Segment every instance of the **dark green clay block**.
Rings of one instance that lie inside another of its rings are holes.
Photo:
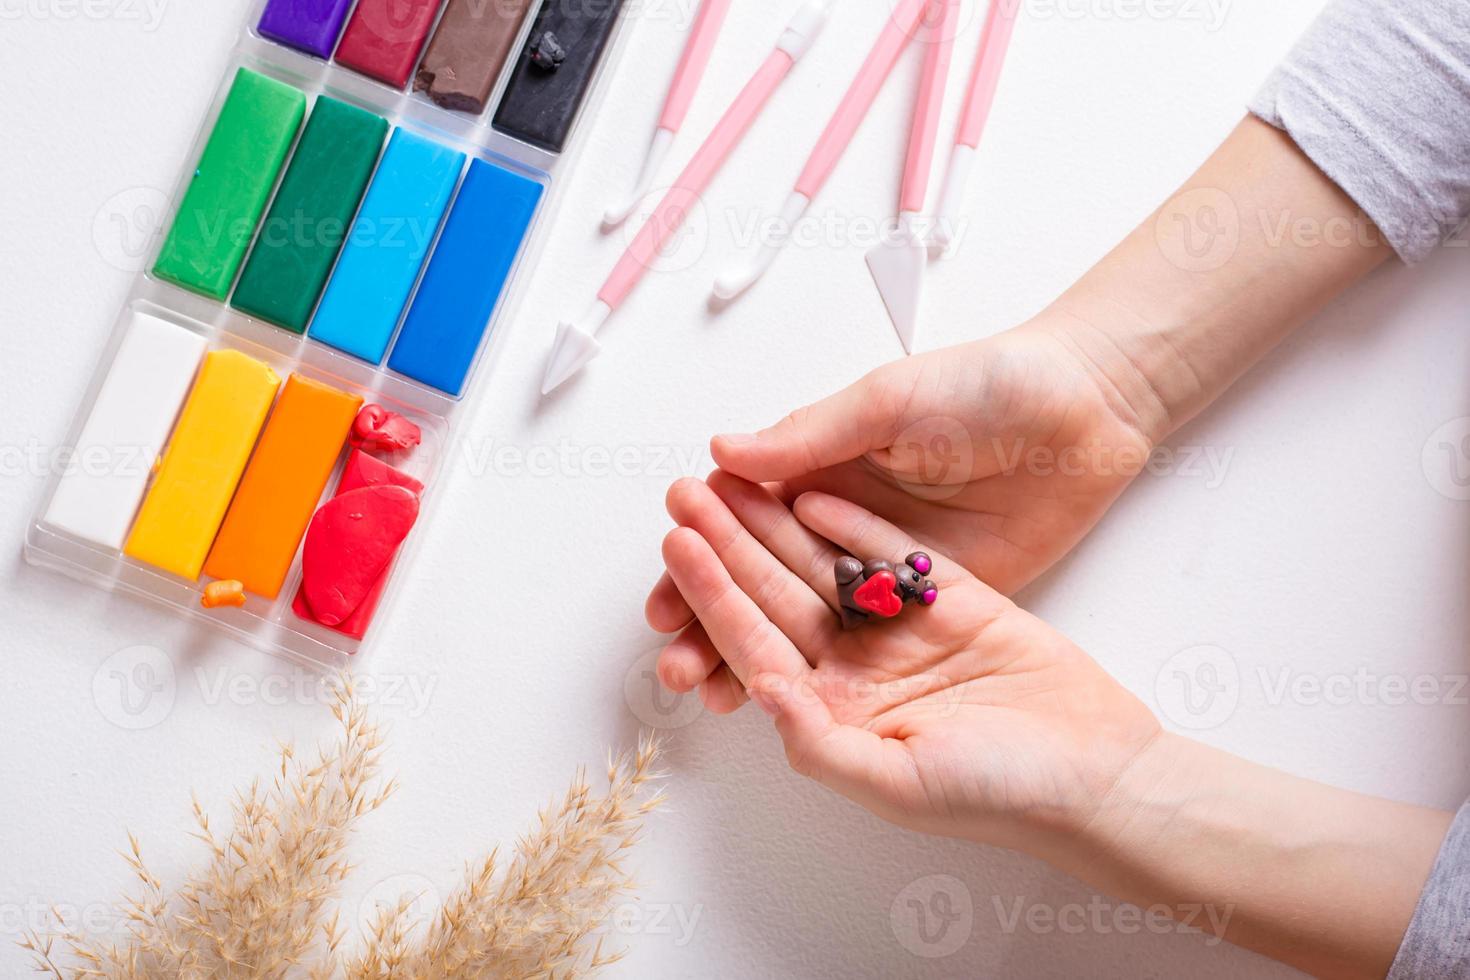
[[[228,294],[304,116],[307,98],[300,90],[242,67],[238,72],[201,157],[154,270],[158,277],[223,301]]]
[[[305,331],[374,170],[388,130],[388,121],[377,115],[325,96],[317,101],[270,212],[260,230],[232,302],[233,307],[299,334]]]

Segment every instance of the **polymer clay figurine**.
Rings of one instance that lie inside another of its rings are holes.
[[[917,601],[926,606],[934,604],[938,595],[938,587],[927,577],[934,567],[931,558],[926,553],[914,552],[899,566],[884,560],[870,560],[865,564],[852,557],[843,557],[836,562],[835,571],[843,629],[856,629],[872,619],[890,619],[896,617],[907,604]]]

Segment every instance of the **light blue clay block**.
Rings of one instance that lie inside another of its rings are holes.
[[[464,154],[400,129],[394,133],[364,200],[348,240],[308,333],[311,338],[376,364],[381,362],[452,196],[465,160]]]

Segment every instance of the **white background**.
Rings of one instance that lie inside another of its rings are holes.
[[[917,58],[903,62],[816,209],[837,228],[828,244],[791,250],[757,291],[720,316],[704,305],[708,284],[761,210],[777,205],[889,7],[883,0],[849,0],[711,191],[678,272],[653,275],[605,335],[609,352],[565,395],[545,403],[533,396],[555,319],[580,311],[623,242],[597,233],[596,215],[630,183],[687,23],[688,0],[646,0],[535,279],[467,425],[479,457],[456,460],[407,589],[366,671],[418,688],[382,699],[401,794],[362,827],[346,918],[378,894],[451,888],[465,862],[524,830],[579,766],[631,741],[651,711],[636,671],[657,640],[642,624],[641,599],[659,569],[663,488],[683,470],[704,471],[708,435],[762,425],[899,353],[847,222],[869,222],[893,209]],[[1092,538],[1022,601],[1069,634],[1177,728],[1209,722],[1198,737],[1256,760],[1354,789],[1449,809],[1470,792],[1464,694],[1446,697],[1467,670],[1470,508],[1450,466],[1463,458],[1470,411],[1470,282],[1463,250],[1445,250],[1420,269],[1388,268],[1309,325],[1173,443],[1228,461],[1222,475],[1191,465],[1142,479]],[[171,188],[246,13],[246,0],[0,0],[1,321],[3,336],[0,610],[0,975],[20,974],[25,958],[8,943],[50,903],[95,903],[125,887],[124,828],[133,828],[158,872],[174,882],[203,855],[185,842],[191,790],[221,818],[234,788],[269,770],[277,738],[316,739],[331,720],[292,691],[293,671],[141,603],[92,590],[22,564],[19,545],[45,483],[17,451],[63,437],[130,281],[117,214],[139,195]],[[1023,856],[901,833],[790,774],[765,719],[748,710],[730,721],[699,715],[672,734],[671,810],[655,819],[637,861],[645,911],[629,919],[622,976],[1273,976],[1289,970],[1191,935],[1123,935],[1110,904],[1081,930],[1006,928],[1013,912],[1087,905],[1093,891]],[[1264,0],[1152,3],[1152,15],[1104,0],[1033,0],[1018,33],[968,205],[973,222],[954,257],[934,269],[921,343],[928,348],[994,333],[1034,313],[1147,214],[1228,133],[1254,89],[1321,5]],[[677,152],[685,157],[760,60],[795,0],[737,4]],[[144,730],[121,728],[117,674],[138,645],[173,685]],[[964,916],[937,946],[915,939],[908,901],[930,902],[944,889]],[[1204,680],[1203,657],[1228,687],[1202,716],[1184,706],[1180,675]],[[524,473],[493,454],[500,447],[570,455],[549,474]],[[1430,678],[1439,704],[1390,704],[1388,678]],[[640,460],[636,476],[588,475],[580,466],[625,446]],[[956,76],[968,70],[979,28],[972,14]]]

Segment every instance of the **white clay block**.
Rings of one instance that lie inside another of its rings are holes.
[[[45,522],[90,542],[114,549],[121,549],[145,493],[153,466],[169,437],[207,346],[205,339],[180,326],[140,312],[134,316],[98,394],[46,514]]]

